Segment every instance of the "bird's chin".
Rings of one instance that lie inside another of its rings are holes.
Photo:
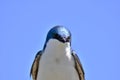
[[[46,49],[55,50],[56,48],[61,49],[67,49],[65,48],[70,47],[70,43],[68,42],[66,42],[64,43],[56,39],[51,39],[47,42]]]
[[[71,43],[69,41],[65,40],[57,40],[63,43]]]

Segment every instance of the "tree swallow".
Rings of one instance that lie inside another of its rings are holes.
[[[54,27],[48,32],[45,44],[43,48],[43,50],[42,50],[37,53],[32,65],[30,75],[32,75],[33,80],[85,80],[83,67],[82,66],[80,61],[76,53],[72,50],[71,45],[71,34],[69,30],[62,26],[56,26]]]

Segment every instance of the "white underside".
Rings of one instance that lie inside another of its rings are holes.
[[[37,80],[79,80],[79,78],[76,70],[74,66],[74,61],[72,56],[70,52],[70,44],[68,43],[62,43],[57,40],[53,39],[52,39],[50,40],[49,40],[48,44],[47,42],[46,48],[40,60],[39,68],[37,78]]]

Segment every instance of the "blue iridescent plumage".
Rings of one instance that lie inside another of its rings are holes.
[[[56,39],[60,41],[61,42],[65,43],[66,42],[70,42],[71,44],[71,34],[69,30],[62,26],[56,26],[54,27],[48,32],[46,40],[44,47],[44,49],[45,49],[47,42],[51,39]]]

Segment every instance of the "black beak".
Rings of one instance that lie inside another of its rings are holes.
[[[55,38],[64,43],[67,42],[71,42],[71,37],[70,36],[62,35],[55,34],[54,37]]]
[[[70,42],[70,37],[61,37],[60,40],[61,41],[64,43],[66,42]]]

